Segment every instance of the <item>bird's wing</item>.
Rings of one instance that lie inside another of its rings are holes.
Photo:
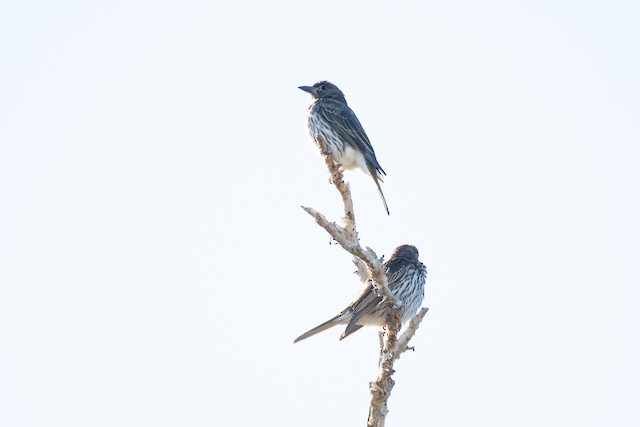
[[[350,308],[353,314],[349,324],[356,324],[358,320],[376,306],[381,303],[382,299],[377,294],[374,289],[371,281],[369,281],[367,285],[358,296],[351,305]],[[386,262],[385,267],[389,289],[392,293],[399,285],[405,281],[408,270],[404,268],[396,268],[394,263]]]
[[[369,281],[367,285],[350,306],[349,309],[352,313],[351,318],[341,338],[342,339],[356,331],[362,326],[357,323],[364,315],[371,312],[378,305],[382,302],[382,298],[374,290],[372,281]],[[409,269],[400,267],[391,260],[385,264],[385,268],[389,290],[394,294],[395,289],[407,280],[407,274],[409,274]]]
[[[366,160],[381,174],[386,175],[377,160],[371,143],[356,115],[346,104],[332,100],[325,100],[321,105],[318,111],[326,121],[332,124],[332,129],[336,131],[340,138],[347,142],[363,154]]]
[[[369,312],[383,300],[376,294],[371,281],[369,281],[367,285],[350,306],[350,310],[353,312],[347,329],[349,329],[356,325],[362,316]]]

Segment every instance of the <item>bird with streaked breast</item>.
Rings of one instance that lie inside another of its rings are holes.
[[[334,159],[340,166],[342,170],[359,169],[371,176],[378,190],[386,211],[389,215],[388,206],[380,185],[386,174],[378,162],[371,143],[360,122],[355,114],[348,105],[342,91],[335,85],[327,81],[320,81],[311,86],[300,86],[299,89],[309,93],[313,100],[307,111],[307,125],[309,136],[317,146],[319,135],[326,142]]]
[[[422,304],[424,297],[427,270],[424,264],[419,261],[419,253],[416,247],[411,245],[402,245],[395,248],[390,258],[383,265],[387,278],[389,290],[396,301],[402,304],[403,309],[400,321],[405,324],[414,317]],[[373,287],[373,283],[369,280],[361,292],[349,306],[332,318],[306,332],[295,339],[294,343],[298,342],[338,325],[347,325],[345,330],[340,337],[340,341],[365,326],[372,326],[383,327],[387,321],[388,308]]]

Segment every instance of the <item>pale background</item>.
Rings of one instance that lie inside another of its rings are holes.
[[[304,135],[304,112],[310,97],[296,88],[326,78],[342,88],[368,133],[388,177],[384,188],[392,215],[387,218],[372,182],[362,174],[349,174],[363,243],[386,255],[399,243],[415,243],[428,270],[426,305],[431,308],[413,343],[417,349],[397,362],[396,386],[390,401],[389,426],[640,426],[639,202],[640,164],[640,4],[636,1],[551,1],[298,2],[184,1],[2,2],[0,15],[0,426],[353,426],[366,424],[369,382],[375,375],[378,345],[375,330],[367,329],[339,343],[337,328],[293,346],[292,338],[340,311],[360,289],[350,259],[298,206],[307,204],[338,220],[341,208],[322,161]]]

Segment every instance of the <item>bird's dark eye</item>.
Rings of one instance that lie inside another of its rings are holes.
[[[327,89],[326,85],[322,85],[321,88],[321,90],[326,90]]]

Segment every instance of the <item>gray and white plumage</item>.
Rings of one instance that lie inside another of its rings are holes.
[[[336,162],[340,164],[343,171],[358,168],[372,177],[377,187],[387,213],[389,214],[388,206],[380,185],[382,178],[386,174],[378,162],[370,141],[357,117],[348,105],[344,95],[338,87],[328,81],[320,81],[311,86],[300,86],[299,88],[309,93],[313,100],[307,111],[307,126],[310,138],[317,144],[318,136],[322,136],[328,145]]]
[[[426,266],[419,261],[417,248],[410,245],[401,245],[394,250],[389,260],[383,264],[387,278],[389,289],[396,301],[401,302],[404,307],[400,323],[404,324],[413,318],[422,304],[424,297],[425,282],[427,273]],[[361,292],[350,305],[334,317],[303,334],[294,340],[295,343],[337,325],[348,325],[339,340],[341,340],[358,330],[363,326],[374,326],[381,327],[386,324],[387,316],[387,307],[376,293],[370,280]]]

